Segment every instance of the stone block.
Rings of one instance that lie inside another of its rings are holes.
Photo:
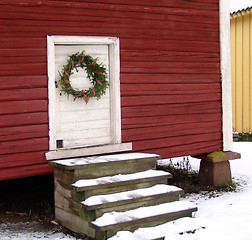
[[[224,187],[230,185],[232,182],[230,165],[229,161],[215,162],[211,162],[203,160],[201,160],[200,167],[199,178],[200,176],[200,184],[202,185],[220,187]]]

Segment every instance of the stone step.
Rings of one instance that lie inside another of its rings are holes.
[[[73,182],[83,178],[89,179],[120,174],[125,174],[134,173],[140,171],[144,171],[150,169],[156,169],[156,161],[162,158],[158,154],[137,153],[126,153],[124,154],[118,154],[98,156],[86,157],[58,160],[49,162],[55,169],[59,169],[66,174],[66,172],[71,173],[69,177],[73,179]]]
[[[114,235],[117,231],[122,230],[133,231],[140,227],[149,227],[154,226],[183,217],[191,217],[193,212],[197,212],[197,207],[192,203],[188,201],[174,201],[176,202],[166,203],[154,206],[144,207],[124,212],[111,212],[103,214],[101,217],[90,223],[91,227],[95,228],[95,240],[104,240]]]
[[[107,194],[119,192],[132,190],[142,188],[153,186],[157,184],[167,184],[168,179],[173,176],[169,173],[164,171],[158,170],[146,170],[148,171],[139,172],[131,174],[120,174],[112,176],[108,176],[94,179],[87,179],[79,180],[72,185],[75,189],[77,193],[80,192],[84,192],[85,196],[84,200],[91,196],[103,194]]]
[[[141,207],[155,205],[179,200],[180,195],[184,193],[184,191],[177,187],[163,184],[159,184],[154,186],[147,188],[128,191],[110,194],[102,195],[98,195],[90,197],[84,201],[81,202],[87,211],[94,211],[95,218],[99,217],[105,213],[111,211],[124,211]]]

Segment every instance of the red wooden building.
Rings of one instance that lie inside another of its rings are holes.
[[[62,145],[64,134],[57,138],[57,121],[71,116],[77,100],[67,99],[71,105],[64,117],[57,115],[58,88],[53,78],[57,79],[58,59],[66,59],[69,53],[76,53],[82,46],[88,53],[90,45],[94,50],[89,52],[103,60],[103,55],[94,51],[98,49],[103,52],[107,45],[107,67],[110,77],[115,79],[115,83],[110,83],[110,88],[115,91],[113,103],[116,123],[112,119],[113,136],[98,143],[89,139],[90,147],[96,149],[94,153],[112,152],[128,150],[160,154],[163,158],[210,153],[221,150],[225,151],[232,149],[231,91],[229,57],[229,14],[227,0],[178,0],[174,1],[130,0],[121,1],[117,0],[77,0],[73,1],[61,0],[0,0],[0,57],[1,61],[0,74],[0,180],[4,180],[51,173],[52,169],[48,164],[46,158],[60,158],[59,152],[66,151]],[[101,145],[107,145],[107,141],[119,147],[103,149]],[[85,143],[75,143],[78,148],[72,148],[73,152]],[[82,102],[83,106],[91,106]],[[95,103],[101,105],[101,100]],[[89,135],[96,135],[96,131]],[[83,151],[87,155],[91,153]]]

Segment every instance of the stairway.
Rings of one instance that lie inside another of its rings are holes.
[[[126,154],[119,154],[79,158],[59,160],[50,162],[50,165],[54,167],[55,197],[55,218],[57,222],[69,229],[81,235],[86,235],[97,240],[105,240],[114,235],[120,230],[126,230],[133,231],[140,227],[154,226],[183,217],[191,216],[197,209],[192,203],[185,201],[179,201],[179,197],[183,192],[183,190],[174,186],[167,185],[168,179],[172,177],[169,173],[162,171],[156,169],[156,161],[160,159],[160,155],[141,153],[128,153]]]

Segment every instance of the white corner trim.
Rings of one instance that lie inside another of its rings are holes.
[[[222,122],[223,144],[223,150],[225,151],[232,150],[233,146],[232,120],[232,92],[231,69],[231,65],[230,42],[230,19],[229,4],[229,0],[220,0],[219,3],[220,28],[220,49],[221,67],[222,89]]]
[[[119,143],[121,144],[107,145],[90,147],[84,148],[68,149],[64,149],[60,150],[50,151],[45,154],[47,160],[53,160],[67,158],[80,157],[94,155],[106,154],[110,153],[119,152],[131,151],[132,149],[132,143]]]

